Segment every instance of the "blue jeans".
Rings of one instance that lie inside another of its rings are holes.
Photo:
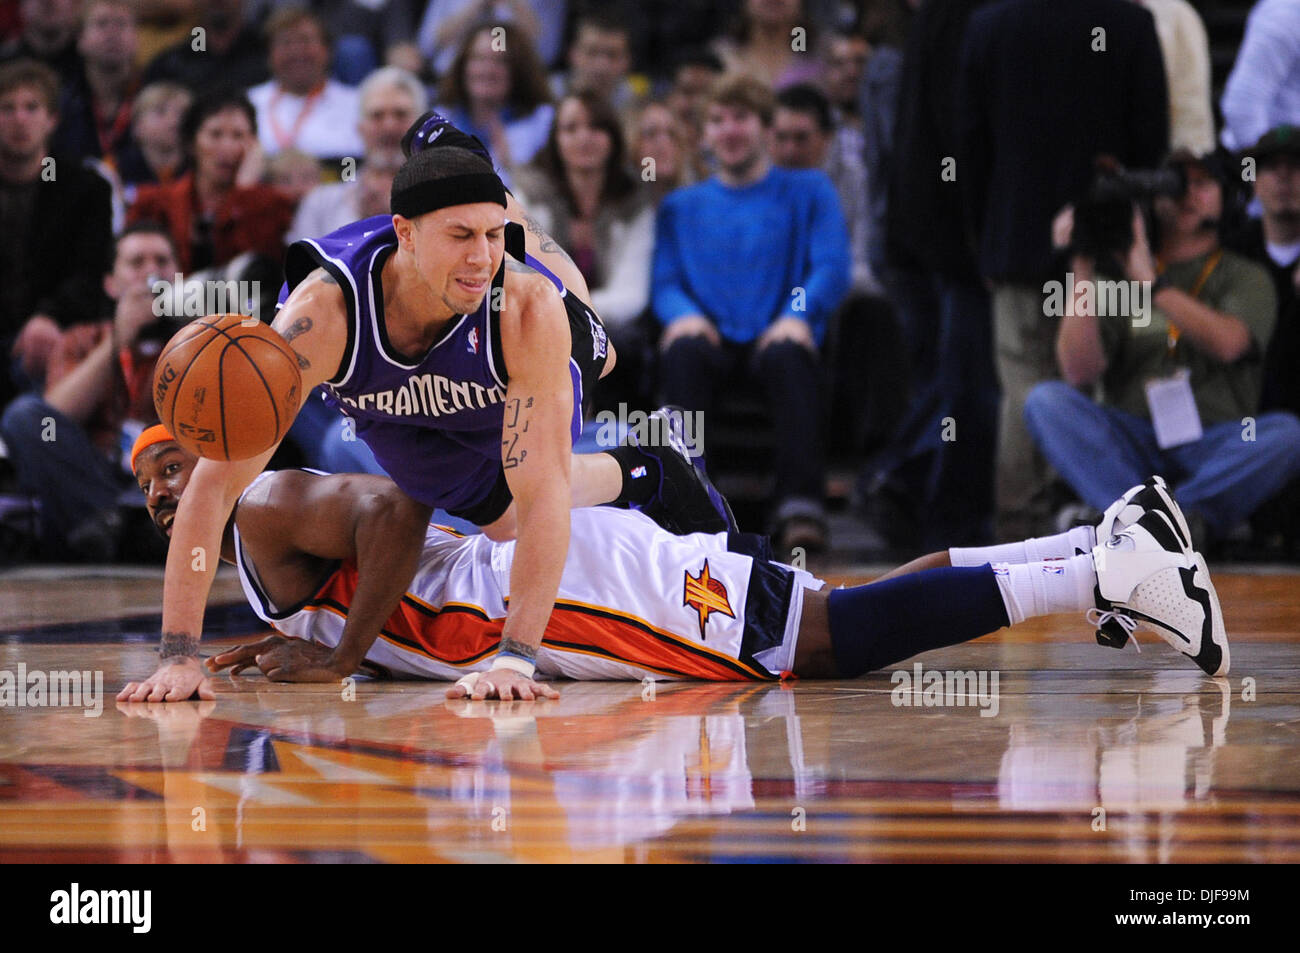
[[[1223,537],[1300,472],[1300,420],[1286,412],[1271,412],[1255,416],[1253,441],[1241,421],[1229,421],[1205,427],[1201,440],[1160,451],[1150,421],[1098,403],[1062,381],[1037,384],[1029,393],[1024,410],[1027,427],[1043,455],[1086,503],[1102,511],[1125,491],[1155,473],[1168,479],[1181,508],[1202,515],[1213,534]]]
[[[894,477],[918,497],[921,528],[926,546],[973,545],[991,541],[1000,388],[994,367],[992,322],[988,294],[981,284],[940,275],[927,275],[922,283],[913,279],[903,309],[917,309],[906,319],[914,336],[913,351],[933,360],[933,367],[916,368],[910,405],[889,449],[882,457],[880,469]]]
[[[49,405],[37,395],[29,392],[13,399],[0,418],[0,430],[8,447],[21,489],[41,500],[46,552],[61,554],[69,534],[97,514],[114,507],[123,490],[131,485],[130,478],[113,464],[92,442],[82,427]]]

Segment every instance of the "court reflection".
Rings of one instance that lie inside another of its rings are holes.
[[[1231,687],[1226,679],[1205,679],[1195,672],[1152,672],[1148,684],[1127,698],[1108,695],[1091,718],[1080,718],[1081,698],[1070,699],[1069,723],[1060,722],[1059,713],[1045,710],[1061,704],[1061,696],[1046,694],[1031,697],[1024,717],[1013,723],[999,772],[998,799],[1002,807],[1025,810],[1090,809],[1096,806],[1112,811],[1138,811],[1179,807],[1210,795],[1213,785],[1215,749],[1225,744],[1231,709]]]
[[[12,828],[7,844],[76,844],[144,860],[613,861],[724,859],[914,860],[1047,859],[1163,860],[1208,850],[1200,809],[1223,808],[1222,785],[1241,788],[1241,757],[1216,773],[1232,710],[1229,685],[1179,671],[1125,676],[1122,691],[1093,693],[1096,676],[1024,671],[1004,676],[999,716],[985,719],[972,707],[943,710],[894,707],[887,674],[855,682],[775,684],[564,683],[560,699],[543,703],[447,701],[442,686],[396,682],[358,684],[354,699],[326,686],[271,686],[261,677],[221,683],[217,702],[120,706],[106,713],[98,771],[44,767],[80,794],[55,832]],[[1229,811],[1216,829],[1244,839],[1237,853],[1285,848],[1290,822],[1280,817],[1275,829]],[[1094,828],[1098,808],[1105,812],[1105,829]]]
[[[199,848],[357,850],[385,860],[448,859],[622,860],[624,847],[660,837],[687,819],[756,812],[749,749],[757,742],[774,777],[763,785],[766,796],[812,799],[819,772],[805,766],[797,693],[777,685],[647,684],[566,684],[560,700],[541,704],[443,699],[426,691],[361,691],[354,702],[329,704],[277,688],[221,696],[227,719],[232,700],[245,703],[239,724],[214,717],[215,703],[172,705],[120,705],[122,715],[155,720],[158,731],[158,770],[114,770],[115,777],[162,797],[166,846],[175,853]],[[784,833],[791,831],[791,809],[783,806],[776,816]]]

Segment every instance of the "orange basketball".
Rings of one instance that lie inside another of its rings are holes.
[[[200,456],[223,461],[253,458],[270,449],[282,438],[294,420],[300,405],[301,376],[296,355],[282,337],[267,325],[237,314],[202,316],[177,332],[159,355],[154,376],[154,404],[160,419],[184,448]]]

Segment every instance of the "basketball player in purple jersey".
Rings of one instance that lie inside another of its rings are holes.
[[[570,449],[579,431],[582,394],[613,362],[599,321],[561,282],[505,255],[507,194],[487,159],[453,145],[415,153],[394,180],[391,218],[382,215],[292,247],[286,261],[289,291],[273,325],[298,353],[305,396],[321,383],[404,493],[397,504],[390,497],[377,507],[401,506],[404,532],[384,541],[401,555],[399,572],[366,581],[353,600],[385,616],[397,605],[416,568],[429,515],[435,506],[476,522],[493,539],[517,538],[510,605],[500,648],[487,682],[490,695],[511,699],[534,673],[533,659],[553,604],[568,545],[569,507],[613,503],[637,506],[679,532],[735,529],[725,502],[691,464],[680,445],[657,450],[627,445],[601,454],[573,455]],[[131,694],[130,701],[188,699],[202,680],[197,645],[221,537],[236,500],[273,454],[274,448],[256,459],[227,463],[203,460],[175,517],[165,582],[161,667]]]

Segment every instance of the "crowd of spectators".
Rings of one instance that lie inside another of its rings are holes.
[[[0,545],[24,527],[31,546],[8,546],[7,556],[103,561],[127,554],[123,508],[135,493],[121,450],[152,418],[148,384],[159,347],[189,314],[159,314],[205,280],[254,283],[256,299],[238,302],[271,319],[286,245],[386,211],[403,132],[430,107],[489,147],[503,180],[580,268],[620,357],[589,411],[672,403],[704,414],[709,433],[746,401],[765,407],[769,526],[782,550],[828,546],[827,475],[832,461],[857,473],[853,507],[900,551],[1046,533],[1094,511],[1152,470],[1163,472],[1209,546],[1247,538],[1284,547],[1300,541],[1300,310],[1300,0],[1258,0],[1219,102],[1214,102],[1206,25],[1185,0],[88,0],[20,0],[0,18]],[[1107,169],[1165,170],[1182,185],[1124,207],[1122,247],[1106,258],[1085,243],[1074,214]],[[377,470],[374,460],[319,400],[308,400],[280,460],[336,470]],[[1152,384],[1181,383],[1181,438],[1153,414]],[[1121,279],[1137,289],[1123,314],[1106,314],[1084,289]],[[1070,288],[1064,314],[1052,310],[1053,283]]]

